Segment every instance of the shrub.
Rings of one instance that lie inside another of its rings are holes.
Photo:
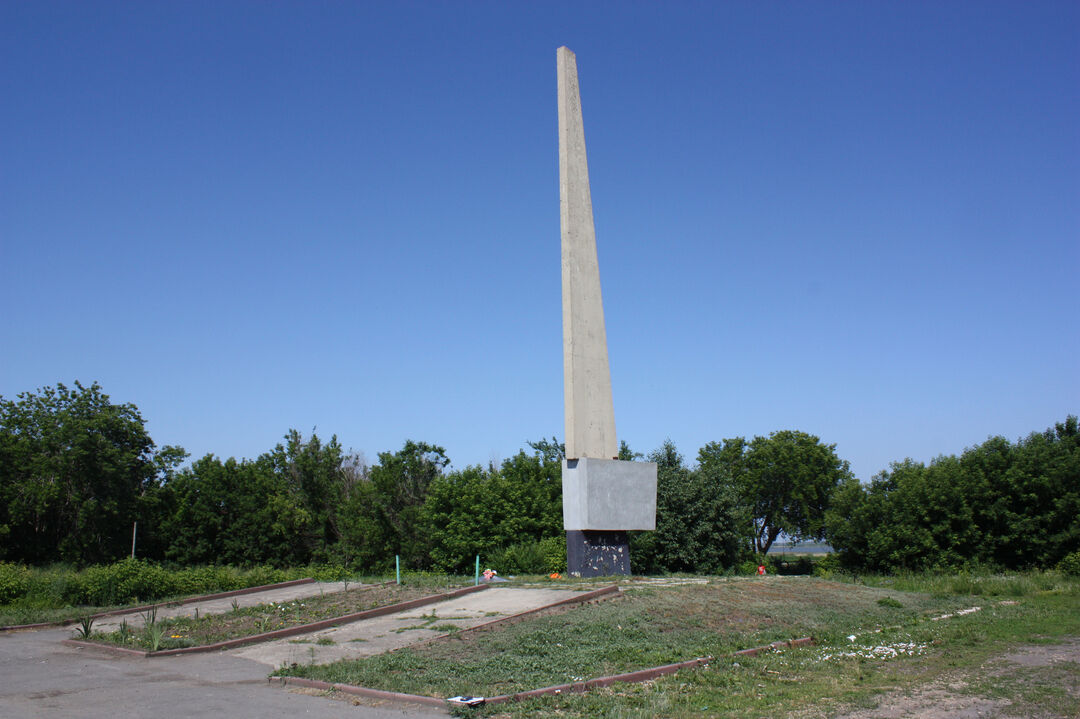
[[[290,578],[284,570],[278,569],[268,566],[263,565],[254,567],[247,571],[243,576],[241,580],[242,588],[258,586],[286,581]]]
[[[181,595],[206,594],[234,589],[241,587],[240,573],[231,567],[217,566],[202,566],[172,571],[174,592]]]
[[[1057,568],[1063,573],[1070,576],[1080,576],[1080,549],[1067,555],[1058,563]]]
[[[813,575],[817,577],[826,578],[831,578],[842,569],[841,559],[837,553],[831,553],[815,560],[813,568]]]
[[[177,593],[177,584],[174,580],[174,574],[156,565],[151,565],[140,559],[126,559],[113,564],[90,567],[81,576],[81,581],[77,586],[77,596],[73,597],[74,603],[99,606],[126,603],[138,600],[150,600]]]
[[[300,573],[304,577],[289,577],[295,579],[309,576],[321,582],[330,582],[341,581],[352,576],[352,572],[344,566],[325,564],[313,565],[306,568],[301,568]]]
[[[566,568],[566,548],[565,539],[561,537],[550,537],[542,540],[518,543],[492,552],[485,563],[503,574],[550,574],[556,572],[564,572]]]
[[[23,596],[27,591],[29,585],[30,573],[26,567],[12,563],[0,562],[0,604],[9,603]]]
[[[558,536],[544,539],[540,541],[544,557],[545,566],[544,571],[545,574],[557,573],[564,573],[567,568],[567,547],[565,537]]]

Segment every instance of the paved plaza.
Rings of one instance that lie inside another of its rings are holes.
[[[374,705],[332,700],[314,693],[289,690],[267,682],[269,671],[285,662],[332,661],[339,657],[368,655],[431,638],[437,632],[420,627],[433,612],[440,618],[434,625],[451,623],[464,627],[539,607],[581,593],[573,590],[515,588],[500,585],[489,590],[371,620],[366,620],[303,636],[225,651],[152,658],[114,656],[106,651],[63,644],[73,633],[72,627],[0,633],[0,719],[48,718],[53,719],[193,719],[197,718],[264,719],[305,717],[367,719],[447,716],[433,708],[392,704]],[[290,598],[308,596],[337,587],[315,584],[289,588]],[[241,597],[245,604],[280,599],[280,590]],[[335,641],[333,645],[317,645],[313,642],[322,635]],[[177,610],[190,615],[196,605],[188,605]],[[215,611],[229,610],[231,600],[217,600],[225,604]],[[198,605],[205,615],[208,606]]]

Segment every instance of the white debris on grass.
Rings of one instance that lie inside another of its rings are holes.
[[[932,617],[930,621],[938,621],[944,619],[970,614],[981,610],[981,607],[977,606],[960,610],[953,613],[946,614],[936,617]]]
[[[868,645],[852,647],[850,651],[843,651],[823,652],[819,658],[824,661],[845,658],[861,658],[883,660],[893,659],[900,656],[917,656],[925,653],[927,645],[908,642],[899,642],[886,645]]]
[[[822,660],[845,658],[862,658],[884,660],[892,659],[901,656],[914,656],[924,654],[927,645],[908,642],[900,642],[886,645],[867,645],[852,647],[850,651],[823,652],[820,656]],[[980,611],[981,607],[976,606],[935,617],[930,617],[931,621],[935,621],[967,615]],[[854,643],[858,636],[853,634],[846,637],[849,642]],[[881,633],[883,629],[878,629],[865,633]]]

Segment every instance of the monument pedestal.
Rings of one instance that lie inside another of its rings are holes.
[[[567,530],[567,571],[571,576],[588,577],[623,575],[630,575],[631,571],[628,532],[617,530],[611,531]]]
[[[656,463],[584,458],[563,460],[562,473],[564,526],[567,532],[567,570],[570,575],[586,577],[631,574],[631,569],[627,530],[655,530],[657,467]]]

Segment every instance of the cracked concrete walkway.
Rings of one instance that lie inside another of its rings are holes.
[[[115,719],[119,716],[136,719],[201,719],[223,717],[234,719],[291,719],[295,717],[317,717],[329,719],[388,719],[392,717],[443,718],[446,714],[433,708],[408,705],[374,706],[329,700],[304,690],[296,691],[271,686],[266,680],[270,669],[286,663],[330,662],[339,658],[368,656],[437,636],[435,628],[451,624],[463,628],[582,594],[585,590],[526,588],[502,585],[474,594],[370,620],[364,620],[293,639],[311,643],[294,643],[284,640],[227,651],[154,658],[119,657],[92,649],[65,645],[61,641],[72,636],[72,627],[0,633],[0,717],[36,719]],[[236,597],[245,606],[268,601],[283,601],[344,588],[336,583],[303,585]],[[201,614],[231,610],[232,597],[208,602],[160,609],[157,616],[193,614],[197,605]],[[121,615],[95,625],[104,629],[126,618]],[[323,636],[334,644],[314,644]]]
[[[267,642],[231,650],[233,654],[260,662],[273,669],[290,664],[323,664],[346,658],[356,658],[378,654],[422,641],[446,632],[447,624],[461,629],[536,608],[585,593],[581,591],[535,588],[519,588],[496,584],[488,590],[384,616],[351,623],[301,636]]]
[[[446,714],[435,709],[400,705],[370,706],[330,700],[320,696],[300,693],[268,685],[266,665],[222,652],[150,659],[112,656],[102,652],[64,645],[61,640],[71,637],[70,629],[53,629],[0,634],[0,717],[15,719],[206,719],[295,719],[299,717],[317,717],[321,719],[358,719],[445,718]]]

